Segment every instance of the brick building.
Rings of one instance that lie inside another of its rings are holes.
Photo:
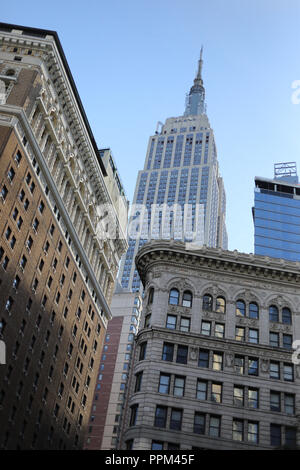
[[[63,449],[82,448],[89,415],[102,348],[108,321],[111,317],[110,304],[120,257],[127,247],[125,236],[128,204],[118,178],[108,162],[103,160],[97,147],[56,32],[0,23],[0,278],[0,336],[6,347],[6,364],[0,364],[0,449]],[[114,239],[105,238],[108,221],[115,223],[117,235]],[[112,208],[107,216],[100,211],[103,206]]]

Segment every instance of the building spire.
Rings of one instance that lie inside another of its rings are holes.
[[[186,100],[186,107],[184,115],[199,115],[205,113],[205,89],[203,85],[202,72],[203,58],[202,60],[203,52],[203,46],[201,46],[200,55],[198,62],[198,67],[196,77],[195,77],[193,86],[191,88]]]
[[[202,60],[203,52],[203,46],[201,46],[200,54],[200,58],[198,62],[198,69],[197,74],[195,80],[201,80],[199,81],[203,82],[202,77],[202,72],[203,58]]]

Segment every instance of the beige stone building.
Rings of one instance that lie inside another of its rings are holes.
[[[53,31],[10,25],[0,23],[0,313],[0,336],[6,347],[6,364],[0,364],[0,448],[5,449],[63,449],[82,448],[89,417],[101,352],[108,322],[111,317],[110,305],[120,258],[127,247],[125,236],[128,204],[117,178],[117,170],[99,152],[58,37]],[[106,236],[108,227],[115,227],[116,234],[114,238]]]
[[[132,383],[122,439],[122,449],[253,449],[272,449],[283,446],[295,447],[300,445],[299,402],[300,369],[292,349],[294,340],[300,340],[300,298],[299,294],[300,264],[277,259],[204,247],[198,250],[187,251],[184,242],[155,241],[144,246],[137,255],[136,264],[145,289],[145,297],[140,329],[136,341],[136,351],[132,369]]]

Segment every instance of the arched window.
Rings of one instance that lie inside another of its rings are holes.
[[[169,304],[172,305],[178,305],[179,303],[179,291],[176,289],[174,288],[170,290],[169,299]]]
[[[269,308],[269,320],[273,322],[278,322],[279,320],[279,312],[277,307],[273,305],[272,304]]]
[[[290,309],[286,307],[285,306],[282,310],[282,322],[286,324],[291,324],[292,322],[292,317]]]
[[[152,286],[149,291],[148,300],[148,305],[152,304],[153,303],[154,293],[154,289]]]
[[[241,316],[245,316],[246,312],[246,308],[245,303],[243,300],[238,300],[236,303],[236,315]]]
[[[203,310],[210,311],[212,311],[213,305],[213,297],[209,294],[205,294],[203,297],[203,304],[202,306]]]
[[[259,310],[258,306],[255,302],[251,302],[249,305],[249,318],[256,319],[258,319],[259,315]]]
[[[225,313],[226,309],[226,302],[224,298],[219,296],[216,300],[216,312],[221,313]]]
[[[189,291],[185,291],[183,294],[182,302],[182,306],[186,307],[191,308],[192,304],[192,293]]]

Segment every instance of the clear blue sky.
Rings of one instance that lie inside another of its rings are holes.
[[[34,0],[17,0],[1,5],[1,21],[22,25],[57,30],[99,148],[111,146],[128,198],[132,200],[137,173],[143,166],[149,136],[154,133],[157,121],[163,121],[168,117],[181,115],[184,110],[185,95],[192,84],[201,45],[204,49],[203,77],[206,90],[207,112],[215,134],[221,173],[224,179],[227,197],[227,223],[229,238],[229,248],[245,252],[254,252],[252,212],[254,176],[273,177],[273,163],[285,161],[296,161],[300,172],[300,106],[292,103],[292,82],[300,79],[300,0],[112,0],[60,1],[42,2]]]

